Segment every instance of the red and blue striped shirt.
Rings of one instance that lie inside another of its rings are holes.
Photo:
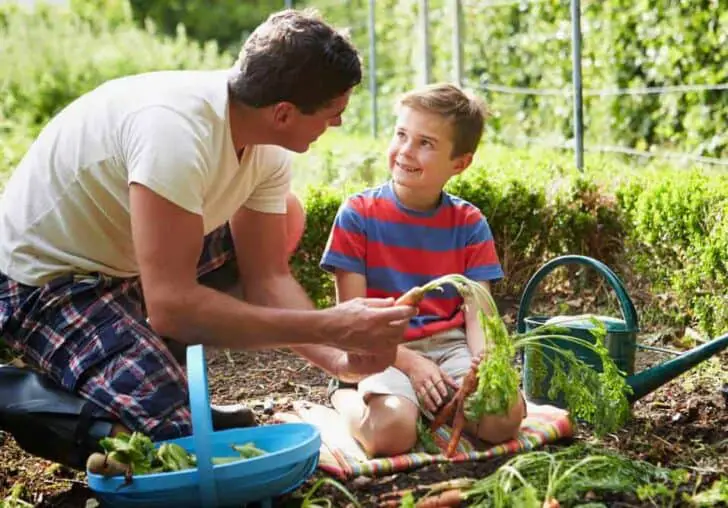
[[[400,203],[390,183],[350,196],[338,211],[320,266],[331,273],[337,270],[359,273],[366,276],[367,297],[397,297],[413,287],[422,285],[439,276],[458,273],[476,281],[490,281],[502,278],[504,274],[497,255],[490,228],[485,218],[478,208],[464,200],[443,192],[440,204],[432,211],[420,212],[407,209]],[[462,299],[449,284],[443,291],[429,292],[420,305],[418,315],[412,318],[405,337],[408,341],[423,338],[443,331],[464,326]]]

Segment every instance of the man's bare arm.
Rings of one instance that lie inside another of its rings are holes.
[[[253,305],[197,283],[196,269],[203,245],[203,222],[200,216],[186,211],[139,184],[131,184],[130,191],[133,236],[148,313],[152,327],[160,334],[187,343],[199,343],[235,349],[250,349],[295,346],[305,344],[335,344],[354,350],[367,350],[365,338],[370,328],[386,336],[390,323],[408,317],[407,309],[401,307],[373,308],[366,302],[358,302],[347,309],[276,308]],[[270,286],[254,289],[254,282],[248,281],[244,289],[257,301],[275,303],[275,292],[291,290],[288,302],[300,301],[302,290],[283,278],[269,277],[271,272],[264,264],[260,269],[266,276],[252,279]],[[265,230],[253,229],[248,250],[266,244],[258,238],[266,234]]]
[[[235,216],[231,222],[232,233],[235,240],[238,265],[243,293],[248,302],[260,305],[310,310],[314,309],[314,305],[304,290],[291,274],[286,246],[288,245],[285,215],[263,213],[248,209],[242,208]],[[339,348],[317,345],[292,346],[292,348],[311,362],[331,374],[338,375],[358,370],[367,374],[386,367],[388,363],[379,365],[374,358],[370,362],[354,364],[356,360],[342,356],[343,352]],[[251,238],[258,238],[256,242],[247,241]],[[256,234],[257,231],[264,231],[265,235]],[[364,297],[366,292],[362,291],[359,297]],[[403,324],[397,327],[403,331]],[[372,348],[376,348],[376,344],[372,344]]]
[[[366,295],[366,279],[364,275],[357,273],[337,270],[336,275],[336,293],[338,302],[344,302],[358,297],[362,297]],[[396,359],[393,366],[406,373],[410,371],[410,367],[420,359],[422,356],[403,345],[399,345],[396,352]],[[349,382],[355,382],[360,380],[366,376],[351,376],[343,380]]]

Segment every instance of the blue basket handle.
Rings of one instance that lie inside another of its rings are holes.
[[[202,507],[214,507],[218,506],[218,500],[212,462],[212,437],[213,431],[207,374],[207,368],[204,350],[202,345],[187,346],[187,363],[188,385],[194,444],[197,461],[197,467]]]

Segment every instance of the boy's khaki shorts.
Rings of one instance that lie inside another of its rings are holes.
[[[459,384],[470,369],[472,356],[466,341],[464,330],[460,329],[452,329],[427,338],[407,343],[407,347],[421,354],[435,363]],[[396,395],[404,397],[410,400],[422,410],[412,384],[408,376],[398,369],[389,366],[385,371],[368,377],[359,382],[358,391],[366,402],[373,395]]]

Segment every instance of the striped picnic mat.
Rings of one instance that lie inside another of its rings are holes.
[[[442,453],[434,454],[417,449],[409,453],[391,457],[370,459],[349,433],[345,423],[333,409],[304,401],[296,401],[293,411],[277,414],[275,419],[281,422],[303,421],[314,425],[321,431],[322,443],[319,464],[320,469],[340,479],[344,480],[359,476],[378,476],[410,470],[426,465],[439,462],[456,462],[488,459],[493,457],[527,451],[572,435],[572,425],[566,412],[553,406],[528,404],[528,416],[522,423],[519,435],[516,439],[495,446],[482,444],[478,446],[465,436],[460,441],[457,452],[453,457],[449,458]],[[451,430],[449,426],[443,426],[437,433],[434,440],[444,452]]]

